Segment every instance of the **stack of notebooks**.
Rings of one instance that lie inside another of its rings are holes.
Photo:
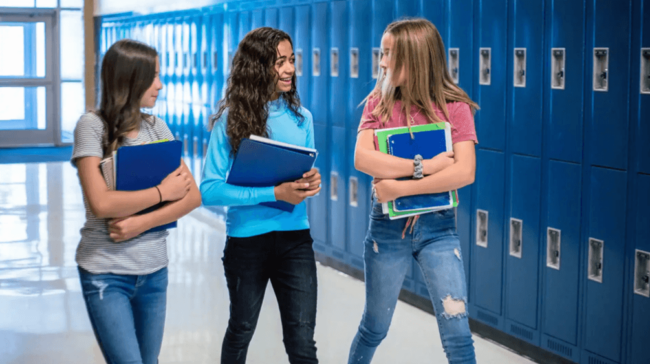
[[[123,146],[114,151],[112,156],[101,161],[100,165],[103,176],[109,189],[120,191],[136,191],[151,188],[160,184],[166,177],[180,166],[182,146],[182,142],[176,141],[162,140],[146,144],[134,146]],[[174,222],[151,229],[147,232],[161,231],[167,229],[176,227],[177,223]],[[153,206],[138,213],[145,214],[161,207],[164,203]]]
[[[286,182],[291,182],[301,179],[304,174],[313,168],[318,154],[315,149],[307,148],[252,135],[249,139],[243,139],[234,160],[226,182],[232,185],[246,187],[274,187]],[[282,201],[263,203],[261,205],[281,210],[287,212],[293,212],[295,205]]]
[[[450,124],[443,122],[410,127],[414,137],[412,138],[408,127],[404,127],[375,130],[375,144],[381,152],[405,159],[414,159],[417,154],[421,155],[424,159],[430,159],[441,153],[453,150],[451,136]],[[453,208],[458,206],[458,200],[457,191],[449,191],[449,192],[402,197],[383,204],[383,212],[389,215],[391,220]]]

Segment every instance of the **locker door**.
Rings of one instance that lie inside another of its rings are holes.
[[[217,101],[221,99],[222,91],[222,86],[224,82],[226,58],[227,54],[227,46],[224,35],[224,14],[210,14],[210,33],[211,37],[210,46],[209,67],[209,72],[211,76],[209,105],[212,109],[212,113],[216,112]],[[204,148],[207,148],[207,141],[204,137]]]
[[[331,244],[329,235],[330,215],[330,161],[332,157],[329,149],[331,137],[331,127],[328,123],[329,87],[328,77],[329,59],[326,55],[328,50],[328,41],[327,32],[322,31],[328,27],[328,3],[314,3],[311,7],[311,16],[307,19],[311,19],[310,35],[305,35],[303,39],[311,38],[312,43],[309,49],[303,49],[303,53],[309,52],[311,61],[307,63],[303,59],[303,74],[307,73],[311,74],[311,81],[309,86],[310,104],[309,108],[313,115],[315,127],[315,141],[321,140],[321,146],[316,145],[320,152],[317,162],[322,178],[322,188],[320,194],[312,199],[310,215],[312,223],[312,232],[315,242],[315,248],[322,247],[321,252],[325,252],[327,245]]]
[[[628,140],[628,124],[629,66],[630,3],[613,0],[603,0],[597,2],[587,1],[587,66],[585,70],[589,94],[586,119],[590,121],[590,132],[588,136],[590,145],[590,164],[594,165],[625,170],[627,166]],[[616,119],[615,128],[611,125]]]
[[[284,7],[280,9],[279,16],[279,28],[288,34],[289,34],[292,39],[292,42],[295,42],[294,37],[295,39],[295,33],[294,29],[295,25],[294,18],[294,7]]]
[[[346,245],[347,235],[346,230],[347,214],[348,176],[347,159],[348,161],[347,135],[345,127],[335,126],[331,126],[332,133],[329,147],[329,151],[331,156],[330,195],[330,237],[332,246],[338,249],[333,252],[334,256],[342,260],[345,258],[343,253],[346,249]]]
[[[508,109],[508,128],[510,152],[537,157],[541,157],[542,113],[542,77],[544,73],[543,62],[543,0],[532,1],[514,0],[509,3],[510,7],[509,15],[510,21],[509,32],[508,63],[512,72],[507,73],[508,84],[507,88],[508,104],[513,106]]]
[[[324,54],[321,49],[321,57],[328,57],[330,61],[330,69],[324,70],[330,77],[330,121],[333,126],[346,127],[345,110],[341,108],[341,96],[346,95],[349,91],[348,78],[348,64],[349,60],[347,48],[348,22],[346,3],[345,1],[332,1],[330,4],[330,30],[329,34],[330,46]]]
[[[190,75],[191,99],[190,110],[191,130],[189,151],[190,157],[193,161],[200,160],[199,144],[202,137],[202,126],[203,122],[202,113],[203,104],[202,100],[201,87],[203,81],[202,70],[202,54],[201,50],[202,36],[201,19],[195,15],[190,18]],[[192,170],[196,178],[200,173],[200,163],[199,168],[193,167]]]
[[[448,13],[449,9],[447,6],[447,0],[431,0],[422,2],[422,16],[430,21],[434,24],[438,30],[441,36],[446,47],[448,47],[449,43],[447,27],[449,14]]]
[[[585,75],[584,70],[584,26],[582,21],[574,21],[584,18],[584,1],[569,2],[560,0],[550,0],[547,4],[545,11],[547,21],[545,25],[547,42],[544,54],[546,72],[543,81],[545,93],[545,122],[547,131],[545,135],[545,144],[554,146],[546,151],[550,159],[581,163],[583,146],[583,115],[584,99],[583,88]]]
[[[251,28],[254,29],[264,26],[264,14],[263,10],[259,9],[252,11],[252,21]]]
[[[629,339],[631,351],[628,362],[633,363],[650,363],[650,353],[647,349],[647,339],[650,334],[650,300],[650,296],[646,279],[650,265],[647,253],[650,253],[650,242],[647,237],[650,236],[650,213],[648,209],[650,205],[650,192],[646,186],[650,186],[650,175],[638,174],[636,184],[638,193],[636,200],[636,226],[634,238],[634,249],[628,249],[628,253],[632,256],[632,268],[626,271],[631,272],[632,298],[630,311],[632,315],[631,326],[631,335]]]
[[[279,27],[278,26],[278,9],[276,8],[269,8],[265,9],[265,26],[275,28]]]
[[[471,266],[472,278],[471,286],[473,290],[474,305],[469,307],[471,316],[498,328],[502,328],[502,299],[503,245],[503,230],[504,212],[503,214],[505,175],[505,162],[503,153],[487,150],[479,149],[477,153],[476,194],[476,202],[473,219],[476,230],[473,246]]]
[[[311,12],[309,6],[305,5],[296,8],[294,45],[294,52],[296,55],[296,70],[298,91],[302,104],[306,107],[311,107],[311,92],[310,94],[312,76],[310,67],[311,63],[311,51],[312,47],[311,42]]]
[[[539,233],[541,181],[541,159],[532,157],[515,155],[511,155],[509,213],[506,222],[506,316],[508,320],[508,332],[519,338],[538,345],[539,339],[537,328],[538,312]]]
[[[354,152],[356,144],[357,133],[356,129],[348,129],[348,151],[345,159],[349,167],[349,177],[346,182],[348,185],[348,193],[345,199],[348,216],[347,222],[348,226],[346,239],[348,243],[347,246],[349,261],[354,267],[360,270],[364,269],[363,259],[364,243],[369,222],[371,191],[371,177],[361,172],[357,171],[354,167]]]
[[[191,151],[192,132],[193,126],[193,121],[190,114],[192,101],[191,72],[191,33],[190,18],[184,17],[182,25],[182,72],[181,76],[182,92],[182,111],[181,122],[183,146],[183,154],[185,158],[189,158]],[[185,162],[189,164],[189,160]]]
[[[547,165],[548,171],[548,181],[543,200],[546,207],[545,223],[540,233],[543,251],[541,263],[544,276],[542,292],[544,296],[542,309],[543,323],[542,347],[550,351],[577,362],[579,358],[578,343],[580,271],[580,252],[582,248],[580,243],[581,207],[581,181],[582,169],[580,165],[550,160]]]
[[[239,37],[238,28],[238,13],[233,12],[225,13],[224,26],[224,43],[225,47],[224,52],[225,67],[224,68],[226,79],[230,72],[232,63],[232,59],[237,48],[239,42],[238,37]],[[223,86],[225,89],[225,84]]]
[[[650,7],[647,0],[636,0],[634,4],[633,14],[636,14],[633,19],[632,50],[632,74],[631,80],[633,92],[631,102],[636,128],[636,157],[638,165],[638,171],[646,174],[650,174],[650,123],[641,121],[650,119],[650,24],[647,23],[650,18]]]
[[[475,81],[474,98],[481,108],[480,112],[476,114],[476,127],[480,143],[479,147],[495,150],[505,150],[506,88],[508,56],[506,50],[506,36],[504,24],[507,24],[507,0],[475,0],[474,52],[472,56],[479,62],[475,66]]]
[[[421,15],[420,6],[420,1],[412,1],[395,0],[396,14],[396,18],[407,17],[415,17]]]
[[[625,252],[626,208],[627,173],[598,167],[591,167],[590,178],[591,187],[589,194],[588,227],[583,243],[587,263],[584,268],[587,277],[584,304],[584,353],[583,360],[592,359],[590,352],[619,363],[621,357],[621,347],[623,323],[623,292]]]
[[[173,126],[172,132],[177,141],[178,140],[182,141],[182,127],[181,123],[182,111],[183,90],[182,77],[183,70],[182,65],[183,64],[182,57],[182,21],[176,17],[172,22],[173,32],[172,44],[173,54],[173,71],[171,81],[173,89],[174,87],[173,99],[170,101],[174,104],[170,111],[173,111],[172,117],[170,121]]]
[[[239,14],[239,24],[238,43],[240,43],[246,35],[251,29],[251,13],[247,11],[244,11]]]

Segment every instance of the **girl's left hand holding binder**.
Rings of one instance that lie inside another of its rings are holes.
[[[303,173],[303,178],[295,182],[309,184],[309,187],[305,189],[311,191],[318,189],[321,185],[321,176],[318,170],[319,169],[314,168],[304,174]]]

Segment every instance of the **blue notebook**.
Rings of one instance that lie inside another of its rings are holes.
[[[313,149],[295,146],[252,135],[250,139],[243,139],[236,155],[226,182],[233,185],[245,187],[274,187],[285,182],[301,179],[303,174],[313,168],[317,155],[317,151]],[[269,202],[261,205],[278,209],[283,211],[290,212],[294,211],[295,205],[283,201]]]
[[[451,150],[450,136],[447,129],[439,130],[425,131],[414,133],[413,139],[410,134],[398,134],[389,136],[387,140],[390,154],[397,157],[408,159],[414,159],[415,155],[419,154],[425,159],[430,159],[443,152]],[[405,211],[438,208],[453,207],[453,200],[450,192],[401,197],[395,200],[394,205],[394,209],[401,212]]]
[[[117,172],[116,181],[116,190],[127,191],[133,191],[147,189],[159,185],[163,179],[180,166],[182,146],[182,142],[178,141],[164,142],[134,146],[126,146],[118,148],[116,156],[116,168]],[[146,232],[154,232],[176,227],[177,223],[173,222],[168,224],[159,226],[149,230]],[[139,212],[138,214],[144,214],[155,210],[161,207],[165,203],[161,203]]]

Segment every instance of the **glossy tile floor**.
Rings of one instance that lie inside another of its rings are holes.
[[[0,164],[0,363],[104,363],[94,338],[80,291],[74,256],[84,218],[82,197],[75,169],[68,163],[49,163],[45,164]],[[221,260],[225,237],[223,222],[207,211],[200,209],[181,220],[178,228],[172,231],[169,240],[169,283],[166,329],[160,363],[217,363],[220,353],[221,342],[228,320],[228,298]],[[364,306],[364,283],[319,264],[319,299],[316,338],[321,363],[345,363],[349,347],[358,325]],[[446,363],[434,317],[401,301],[395,314],[391,331],[378,350],[373,363],[407,364],[414,363]],[[282,342],[279,312],[271,289],[266,296],[259,323],[249,351],[249,363],[288,363]],[[502,347],[475,336],[478,363],[532,363]]]

